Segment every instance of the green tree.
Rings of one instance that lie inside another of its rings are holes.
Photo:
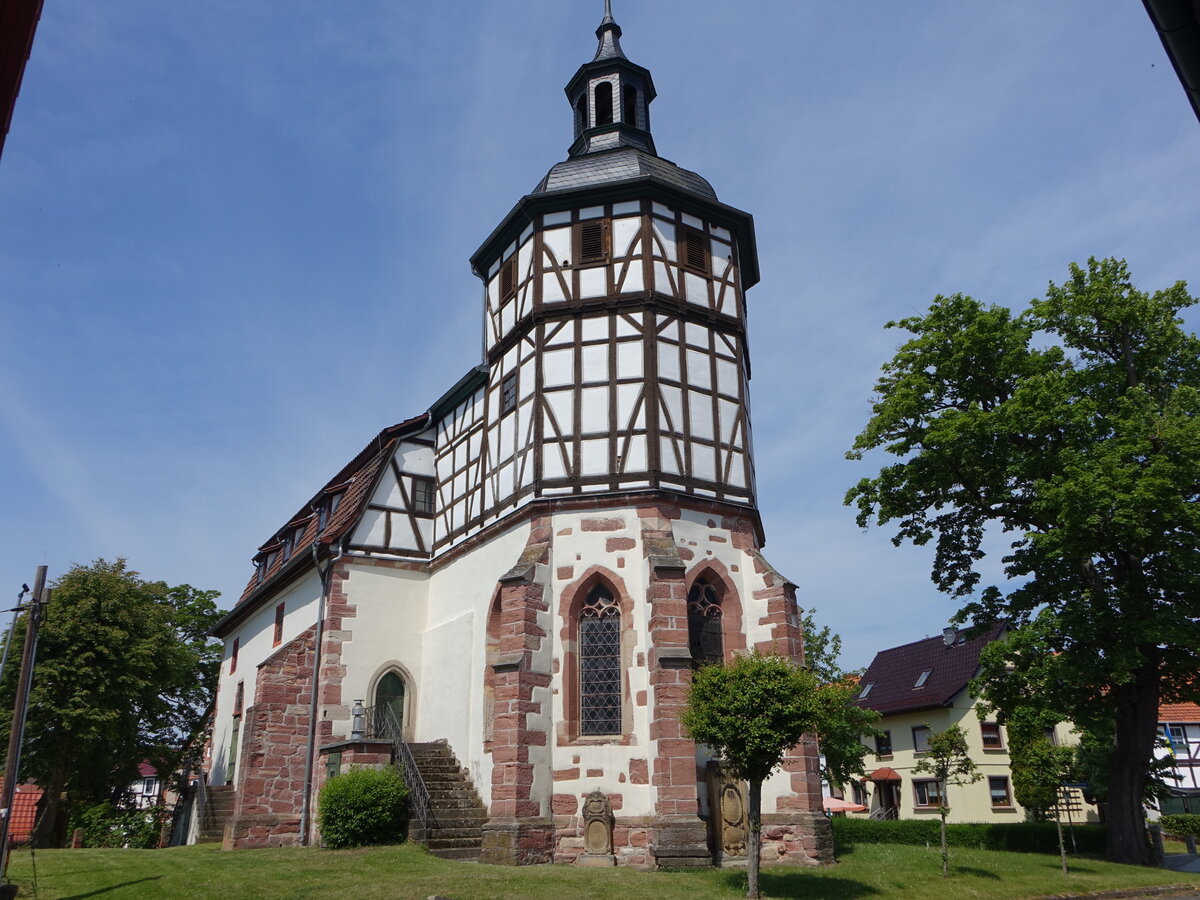
[[[847,492],[860,524],[896,522],[895,542],[936,543],[931,576],[940,589],[967,601],[957,620],[987,624],[1007,617],[1019,636],[1029,622],[1038,621],[1037,640],[1009,659],[1017,674],[1054,668],[1053,694],[1065,717],[1085,727],[1102,717],[1111,722],[1115,751],[1110,757],[1108,857],[1117,862],[1150,863],[1142,822],[1142,802],[1153,757],[1158,702],[1181,697],[1200,661],[1200,459],[1200,340],[1183,330],[1178,313],[1196,302],[1182,282],[1150,295],[1133,287],[1124,261],[1091,259],[1019,314],[960,295],[936,298],[927,314],[890,324],[914,335],[883,368],[870,421],[854,443],[851,459],[880,448],[900,458]],[[1004,563],[1008,584],[978,590],[985,535],[1013,534]]]
[[[978,781],[981,777],[969,755],[966,735],[961,726],[955,724],[942,731],[929,734],[927,755],[914,767],[914,772],[921,773],[927,772],[933,775],[938,787],[941,844],[942,874],[947,877],[949,858],[946,827],[949,809],[948,800],[948,785],[961,786]]]
[[[217,592],[145,581],[121,559],[111,563],[101,559],[88,566],[76,565],[55,584],[39,633],[36,662],[21,761],[21,776],[35,779],[45,790],[37,837],[42,846],[63,843],[69,814],[81,805],[107,801],[120,803],[137,776],[139,763],[146,759],[164,776],[175,768],[182,746],[203,724],[203,715],[215,689],[222,647],[207,637],[219,616],[214,602]],[[0,739],[7,742],[18,667],[10,665],[0,686]],[[24,630],[21,624],[14,636],[11,660],[21,658]],[[66,810],[58,801],[65,796]]]
[[[782,763],[785,753],[807,734],[825,735],[858,727],[845,722],[860,719],[863,711],[844,701],[848,695],[840,690],[824,690],[815,674],[785,658],[756,651],[723,665],[706,665],[695,672],[681,723],[693,739],[714,749],[733,774],[749,783],[748,811],[749,837],[748,859],[749,897],[758,898],[761,845],[761,785]]]
[[[815,618],[816,608],[806,610],[801,621],[803,633],[804,656],[805,666],[816,675],[822,683],[830,683],[840,680],[847,674],[841,669],[839,660],[842,646],[842,640],[839,634],[832,632],[828,625],[818,627]]]

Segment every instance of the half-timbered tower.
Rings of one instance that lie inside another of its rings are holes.
[[[257,551],[255,577],[217,631],[228,646],[218,700],[210,781],[233,799],[225,840],[231,848],[314,840],[311,799],[323,780],[353,762],[377,762],[441,740],[458,759],[485,809],[482,858],[498,862],[570,861],[672,865],[705,864],[745,853],[740,789],[682,731],[677,720],[693,667],[755,647],[802,658],[796,589],[763,558],[750,433],[745,294],[759,276],[751,216],[719,201],[707,180],[658,156],[650,125],[652,74],[625,57],[619,27],[606,8],[595,57],[580,67],[566,88],[574,134],[567,155],[507,215],[470,259],[483,284],[484,359],[424,414],[383,430]],[[826,854],[815,746],[803,745],[764,789],[767,856],[814,862]]]

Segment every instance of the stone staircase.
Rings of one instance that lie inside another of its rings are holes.
[[[411,743],[408,747],[429,793],[433,821],[426,832],[415,819],[410,823],[409,839],[426,845],[432,854],[442,858],[475,861],[479,860],[482,842],[482,827],[489,817],[468,776],[444,741],[429,743]]]
[[[207,792],[204,813],[195,843],[208,843],[219,842],[223,840],[225,824],[232,815],[236,798],[236,789],[232,786],[209,786]]]

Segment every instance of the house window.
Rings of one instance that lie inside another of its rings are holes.
[[[501,415],[506,414],[516,408],[517,404],[517,379],[516,372],[513,372],[504,377],[501,383]]]
[[[413,502],[414,512],[420,515],[433,515],[435,508],[435,486],[433,478],[413,478]]]
[[[876,753],[876,757],[890,757],[893,752],[890,731],[886,730],[875,737]]]
[[[1167,728],[1169,742],[1173,748],[1186,748],[1187,744],[1185,734],[1185,728],[1181,725],[1168,725]]]
[[[914,780],[913,784],[914,794],[914,804],[918,807],[935,807],[941,805],[941,792],[937,780]]]
[[[1056,728],[1052,726],[1045,729],[1044,734],[1045,739],[1053,746],[1058,746]]]
[[[230,660],[230,666],[229,673],[232,674],[236,672],[240,643],[240,638],[235,638],[232,645]]]
[[[1007,776],[989,776],[988,783],[992,807],[1005,807],[1012,806],[1012,802],[1009,787],[1009,780]]]
[[[851,783],[853,802],[859,805],[868,806],[868,800],[865,786],[860,782],[855,781]]]
[[[706,579],[699,579],[690,590],[687,602],[689,645],[694,667],[722,662],[724,657],[723,646],[721,609],[718,595],[714,587]]]
[[[152,796],[157,793],[157,778],[145,778],[143,782],[142,791],[143,795]]]
[[[290,558],[292,549],[291,540],[291,535],[283,537],[281,552],[283,561],[285,562]]]
[[[873,688],[874,684],[873,682],[866,684],[859,695],[857,699],[863,699],[867,697]]]
[[[244,682],[239,682],[236,688],[232,716],[236,718],[243,714],[244,698]]]
[[[913,745],[915,752],[920,753],[928,752],[929,746],[929,738],[930,730],[928,726],[913,726],[912,731]]]
[[[981,725],[982,744],[985,749],[1003,749],[1003,742],[999,724],[995,722],[983,722]]]
[[[578,248],[578,264],[598,263],[607,261],[609,255],[608,248],[608,220],[601,218],[582,221],[576,225],[576,244]]]
[[[924,670],[914,684],[914,689],[923,687],[931,673],[932,670]]]
[[[502,264],[500,270],[500,291],[501,303],[515,296],[517,285],[517,258],[515,254]]]
[[[405,685],[401,676],[396,671],[389,671],[383,675],[376,688],[373,707],[375,716],[374,733],[377,737],[385,737],[391,739],[400,738],[403,734],[403,729],[405,698]]]
[[[276,607],[275,614],[273,641],[273,646],[279,646],[282,640],[285,609],[285,604],[281,603]]]
[[[680,238],[680,253],[681,259],[686,268],[704,274],[709,274],[709,252],[706,238],[703,232],[690,226],[682,226]]]
[[[595,120],[596,127],[613,124],[613,87],[611,82],[606,81],[598,84],[595,89]]]
[[[322,533],[326,527],[328,523],[330,512],[328,505],[323,504],[319,509],[317,533],[318,535]]]
[[[620,610],[610,590],[602,585],[597,585],[589,593],[579,616],[580,690],[581,735],[612,735],[621,733],[620,614]]]

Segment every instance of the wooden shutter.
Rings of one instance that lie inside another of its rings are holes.
[[[609,222],[605,219],[595,219],[582,222],[577,226],[576,232],[579,251],[579,263],[583,264],[607,261],[608,255],[607,227]]]
[[[517,263],[516,253],[512,257],[501,265],[500,274],[500,289],[501,299],[505,300],[514,295],[516,291],[517,271],[516,265]]]
[[[709,273],[709,256],[706,237],[703,232],[691,227],[683,226],[681,254],[684,265],[688,268],[705,274]]]

